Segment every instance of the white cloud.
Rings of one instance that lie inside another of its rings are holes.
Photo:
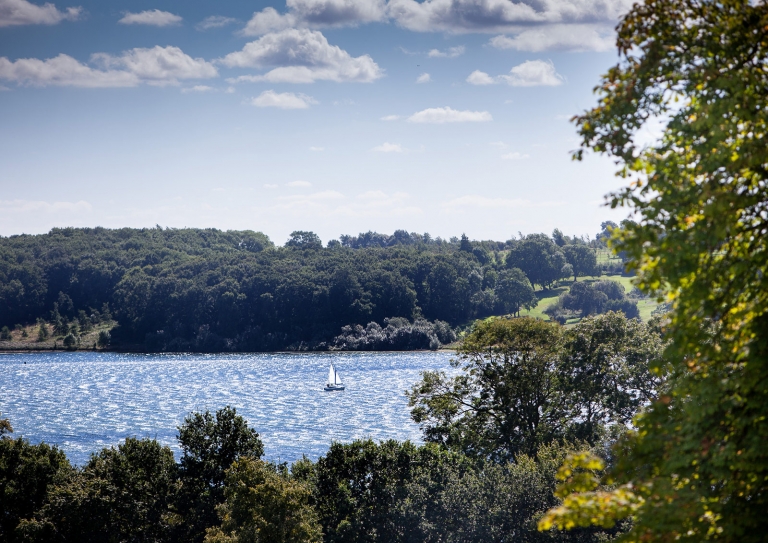
[[[449,107],[444,107],[440,108],[429,108],[413,114],[407,120],[408,122],[419,123],[429,123],[438,124],[458,122],[487,122],[492,120],[491,114],[486,111],[461,111],[455,110]]]
[[[200,31],[204,31],[217,28],[220,28],[237,22],[237,19],[229,17],[221,16],[209,16],[202,21],[195,25],[195,28]]]
[[[397,144],[386,142],[381,145],[375,147],[371,150],[375,152],[390,153],[402,153],[404,150],[400,144]]]
[[[521,51],[539,52],[557,50],[578,52],[583,51],[611,51],[615,46],[615,33],[612,27],[607,25],[553,25],[525,30],[511,37],[503,35],[495,36],[489,40],[489,44],[498,49],[513,49]]]
[[[423,73],[416,79],[416,83],[419,84],[427,83],[431,81],[431,77],[429,73]]]
[[[16,200],[8,200],[4,201],[0,200],[0,210],[4,213],[46,212],[50,213],[63,211],[68,212],[86,212],[91,211],[92,206],[89,202],[81,200],[76,202],[54,202],[23,200],[18,199]]]
[[[0,0],[0,27],[40,24],[53,25],[65,20],[73,21],[78,19],[82,11],[82,7],[70,7],[61,12],[53,3],[46,3],[41,6],[33,4],[26,0]]]
[[[463,46],[450,47],[447,51],[441,51],[437,49],[433,49],[428,52],[427,56],[431,58],[454,58],[461,55],[465,52],[465,47]]]
[[[126,12],[124,16],[117,23],[129,25],[134,24],[146,25],[162,27],[176,25],[180,24],[184,20],[180,16],[167,12],[156,9],[144,11],[137,13]]]
[[[554,24],[614,24],[632,5],[635,0],[525,0],[519,1],[499,0],[389,0],[386,13],[399,25],[410,30],[426,32],[498,32],[519,31],[520,27]]]
[[[291,28],[314,28],[348,26],[385,20],[385,0],[287,0],[286,4],[288,11],[283,15],[270,6],[259,12],[255,12],[241,33],[247,36],[255,36]]]
[[[210,63],[201,58],[193,58],[185,54],[180,48],[173,46],[162,47],[156,46],[152,48],[137,48],[124,52],[122,56],[116,57],[105,54],[97,54],[92,56],[92,61],[103,65],[108,68],[120,67],[137,76],[143,81],[153,84],[176,84],[178,79],[202,79],[216,77],[218,73],[216,68]]]
[[[242,76],[231,80],[232,82],[247,81],[260,81],[298,83],[311,83],[318,80],[328,80],[340,82],[370,82],[382,77],[382,71],[369,55],[352,57],[345,51],[337,46],[330,45],[321,32],[304,29],[290,29],[279,32],[265,35],[255,41],[246,44],[242,50],[227,55],[219,61],[228,67],[257,68],[277,66],[262,76]]]
[[[269,189],[273,189],[278,188],[278,185],[276,184],[264,184],[263,187]]]
[[[216,67],[202,59],[194,59],[185,54],[178,47],[156,47],[149,49],[136,48],[125,52],[118,57],[102,53],[92,55],[91,60],[99,68],[94,68],[62,53],[56,57],[44,60],[36,59],[20,59],[12,61],[5,57],[0,57],[0,78],[22,85],[43,86],[65,86],[95,88],[102,87],[131,87],[143,83],[154,85],[177,84],[179,79],[200,79],[217,77]]]
[[[522,154],[518,152],[511,152],[501,156],[502,159],[507,160],[518,160],[527,159],[531,157],[527,154]]]
[[[398,120],[402,117],[399,115],[388,115],[381,117],[380,120],[385,121],[393,121]]]
[[[61,54],[56,57],[47,60],[33,59],[19,59],[13,62],[4,57],[0,57],[0,78],[9,81],[24,85],[43,86],[66,86],[95,88],[100,87],[129,87],[139,85],[140,79],[134,74],[119,70],[96,70],[67,55]]]
[[[286,196],[278,198],[278,204],[264,211],[278,212],[284,217],[286,213],[292,216],[304,219],[308,217],[325,217],[362,218],[368,221],[375,217],[398,217],[423,215],[423,210],[418,207],[409,204],[410,197],[407,193],[399,192],[388,194],[378,190],[367,191],[351,198],[337,191],[329,190],[320,192]]]
[[[475,70],[467,77],[466,81],[471,84],[476,85],[488,85],[495,84],[496,80],[486,73],[479,70]]]
[[[187,88],[182,89],[183,94],[184,93],[195,92],[201,92],[201,93],[213,91],[215,90],[214,88],[209,86],[203,85],[195,85],[195,86]]]
[[[522,199],[492,198],[480,195],[465,195],[442,203],[441,207],[446,211],[453,213],[464,211],[468,208],[487,209],[510,209],[523,208],[554,207],[561,206],[565,202],[555,201],[531,202],[530,200]]]
[[[313,185],[309,182],[301,180],[297,180],[297,181],[290,182],[286,184],[286,186],[291,187],[298,187],[305,188],[310,187]]]
[[[534,60],[525,62],[512,68],[509,76],[500,76],[512,86],[520,86],[524,87],[535,86],[558,86],[563,84],[564,78],[555,71],[555,67],[551,61]]]
[[[309,150],[315,152],[320,152],[325,150],[324,147],[322,147],[310,146]]]
[[[490,142],[489,145],[502,149],[507,147],[507,145],[502,141],[497,141],[495,142]]]
[[[257,97],[252,99],[251,104],[260,107],[274,107],[282,109],[306,109],[312,104],[318,103],[312,97],[299,93],[299,94],[287,92],[283,93],[277,93],[271,89],[263,92]]]
[[[531,201],[523,199],[515,199],[493,198],[477,195],[465,195],[448,201],[441,204],[443,208],[455,210],[455,209],[468,207],[488,209],[509,209],[522,207],[530,205]]]

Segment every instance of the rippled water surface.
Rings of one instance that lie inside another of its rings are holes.
[[[292,462],[304,453],[314,459],[326,451],[332,440],[346,442],[358,438],[420,440],[419,428],[411,421],[404,392],[418,380],[420,371],[439,369],[452,373],[449,363],[452,352],[400,353],[169,355],[145,355],[102,353],[33,353],[0,355],[0,414],[10,419],[16,433],[35,443],[42,441],[60,446],[74,463],[83,465],[91,453],[115,444],[129,436],[155,438],[177,451],[176,428],[189,412],[232,406],[262,435],[267,459]],[[335,364],[348,389],[342,392],[323,392],[330,362]]]

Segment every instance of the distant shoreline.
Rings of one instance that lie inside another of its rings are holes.
[[[80,353],[87,352],[117,354],[185,354],[189,355],[196,354],[303,354],[310,355],[335,353],[333,354],[354,353],[376,353],[380,354],[391,353],[415,353],[456,352],[456,348],[450,348],[446,347],[435,350],[425,349],[403,350],[341,350],[309,351],[292,351],[288,350],[268,351],[217,351],[213,352],[203,351],[143,351],[139,350],[81,349],[11,349],[5,350],[0,348],[0,355],[7,354],[48,353]]]

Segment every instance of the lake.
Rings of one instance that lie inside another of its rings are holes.
[[[117,444],[127,437],[150,437],[170,446],[178,457],[177,428],[191,411],[216,410],[230,404],[261,434],[267,460],[293,462],[304,454],[314,460],[326,452],[332,441],[348,442],[357,438],[389,439],[421,441],[419,427],[411,421],[404,391],[417,382],[421,371],[440,370],[455,374],[448,361],[455,356],[452,352],[265,354],[132,354],[88,352],[0,354],[0,414],[11,421],[15,436],[23,436],[34,443],[44,442],[60,446],[74,464],[83,465],[94,451]],[[330,362],[335,365],[347,388],[342,392],[323,392]]]

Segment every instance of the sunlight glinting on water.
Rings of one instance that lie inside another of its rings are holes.
[[[325,453],[332,440],[347,442],[357,438],[390,439],[420,441],[419,427],[411,421],[404,391],[416,383],[422,370],[456,371],[448,364],[454,353],[409,353],[236,354],[170,354],[154,355],[99,353],[33,353],[0,355],[0,413],[11,420],[15,436],[23,436],[35,444],[42,441],[60,446],[73,463],[82,465],[92,452],[117,444],[127,437],[151,437],[171,447],[178,456],[177,427],[189,412],[219,409],[230,404],[260,433],[268,460],[293,462],[304,454],[314,459]],[[334,362],[347,389],[342,392],[323,392],[330,362]]]

